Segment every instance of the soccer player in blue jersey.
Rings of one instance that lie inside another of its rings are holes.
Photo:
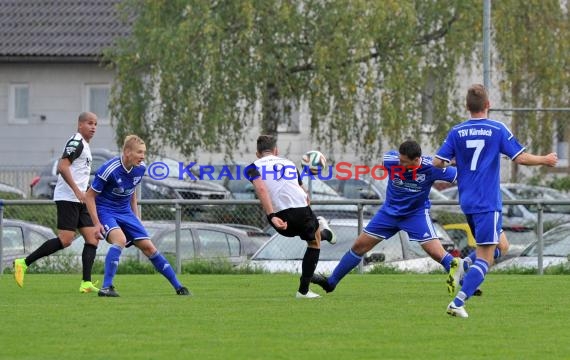
[[[499,186],[500,180],[500,155],[504,154],[517,163],[523,165],[538,165],[555,166],[557,162],[556,152],[541,156],[529,154],[504,124],[487,118],[490,104],[484,85],[476,84],[467,89],[466,106],[470,114],[470,119],[452,128],[437,154],[433,165],[444,168],[454,157],[457,168],[459,203],[467,218],[468,223],[476,239],[476,259],[463,278],[463,284],[453,301],[446,307],[449,315],[467,318],[468,315],[464,307],[465,302],[483,282],[494,257],[502,224],[502,200]],[[464,268],[460,265],[459,270]]]
[[[385,154],[383,164],[389,175],[389,181],[386,193],[386,199],[384,203],[356,240],[352,247],[341,259],[339,263],[328,278],[316,273],[310,281],[319,285],[327,292],[332,292],[343,277],[347,274],[361,262],[362,256],[380,242],[389,238],[401,230],[406,231],[411,241],[418,241],[426,252],[449,272],[454,259],[452,255],[445,251],[435,231],[429,212],[430,207],[429,194],[433,183],[438,180],[454,182],[456,177],[456,169],[452,167],[441,169],[432,166],[432,158],[422,156],[421,147],[416,141],[408,140],[401,144],[398,151],[390,151]]]
[[[165,276],[179,295],[190,295],[189,290],[180,283],[167,259],[156,249],[139,218],[135,188],[145,174],[146,167],[143,161],[145,156],[146,148],[144,141],[136,135],[130,135],[125,138],[122,155],[109,160],[100,167],[91,186],[86,195],[86,203],[95,227],[103,234],[106,240],[112,245],[109,250],[105,260],[105,270],[102,288],[98,291],[98,295],[104,297],[118,297],[113,282],[118,266],[121,253],[124,247],[131,242],[147,256],[158,272]]]

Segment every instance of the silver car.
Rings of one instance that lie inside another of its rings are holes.
[[[6,268],[11,268],[13,259],[25,257],[35,250],[46,241],[57,236],[50,228],[40,225],[20,220],[3,219],[2,243],[3,255],[0,268],[2,271]]]
[[[242,263],[254,254],[270,237],[264,234],[248,235],[247,231],[224,225],[195,222],[182,222],[180,232],[180,248],[183,261],[199,259],[224,259],[235,265]],[[176,256],[176,244],[175,223],[170,221],[142,221],[154,244],[162,254]],[[143,259],[146,258],[135,246],[125,248],[120,258]],[[106,255],[110,246],[106,241],[100,241],[97,251],[97,257],[102,260]],[[83,240],[80,235],[70,247],[75,255],[80,255],[83,248]]]
[[[567,195],[554,189],[543,187],[509,183],[502,183],[500,187],[503,202],[504,200],[532,200],[536,199],[555,200],[568,200],[570,203],[570,197]],[[537,207],[534,205],[507,205],[503,204],[502,214],[504,223],[528,226],[532,226],[536,225],[537,217]],[[544,207],[543,218],[545,230],[570,221],[570,205],[548,205]],[[458,200],[458,187],[451,187],[441,192],[450,199]]]
[[[426,272],[442,269],[441,265],[429,257],[417,242],[409,240],[408,236],[405,232],[401,231],[391,238],[381,242],[363,258],[363,271],[370,271],[375,264],[382,263],[403,271]],[[299,237],[289,238],[276,233],[250,260],[247,264],[250,266],[272,272],[301,273],[301,264],[307,245]],[[321,250],[316,272],[329,273],[336,267],[342,257],[351,247],[358,235],[357,223],[355,219],[330,219],[329,224],[336,235],[337,243],[332,245],[324,240],[321,244]],[[452,252],[455,248],[453,241],[441,226],[436,223],[436,230],[446,250]]]
[[[567,263],[570,255],[570,224],[565,224],[556,227],[546,232],[543,237],[543,268]],[[524,250],[520,256],[507,260],[495,266],[496,269],[517,268],[538,268],[538,243],[536,240]]]

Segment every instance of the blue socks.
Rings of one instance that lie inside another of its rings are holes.
[[[342,258],[337,266],[336,266],[331,275],[328,279],[329,284],[334,287],[339,283],[341,279],[360,263],[362,257],[353,252],[351,248]]]
[[[119,263],[120,256],[122,252],[122,248],[118,245],[111,245],[111,246],[105,259],[105,265],[104,278],[102,287],[105,288],[109,287],[113,285],[113,279],[117,271]]]
[[[103,283],[103,288],[113,286],[113,279],[116,274],[118,267],[122,249],[119,245],[112,245],[109,250],[105,260],[105,271]],[[158,272],[165,276],[175,289],[177,290],[182,287],[182,286],[178,280],[174,271],[164,256],[157,251],[157,252],[148,258],[152,263]]]
[[[157,271],[167,278],[168,280],[177,291],[182,286],[178,280],[174,271],[166,258],[158,251],[148,258],[152,263]]]
[[[441,264],[445,269],[448,274],[450,270],[450,265],[452,261],[454,258],[451,254],[447,253],[446,254],[440,262]]]
[[[465,300],[472,296],[476,290],[481,284],[484,281],[486,273],[488,272],[489,267],[488,263],[484,260],[478,258],[474,263],[469,269],[465,276],[463,280],[463,284],[461,289],[453,301],[455,306],[459,307],[464,305]]]

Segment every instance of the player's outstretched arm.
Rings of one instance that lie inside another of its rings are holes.
[[[433,166],[437,167],[438,168],[443,168],[449,165],[450,164],[446,162],[439,158],[435,157],[432,161]]]
[[[552,153],[545,155],[539,156],[541,155],[536,155],[525,152],[520,153],[514,160],[514,162],[521,165],[532,166],[544,165],[547,166],[552,167],[556,166],[557,162],[558,162],[558,158],[556,153]]]

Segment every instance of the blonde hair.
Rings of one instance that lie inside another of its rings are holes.
[[[124,140],[123,147],[123,151],[127,149],[133,149],[134,145],[144,145],[145,143],[139,136],[131,134],[132,135],[127,135]]]

